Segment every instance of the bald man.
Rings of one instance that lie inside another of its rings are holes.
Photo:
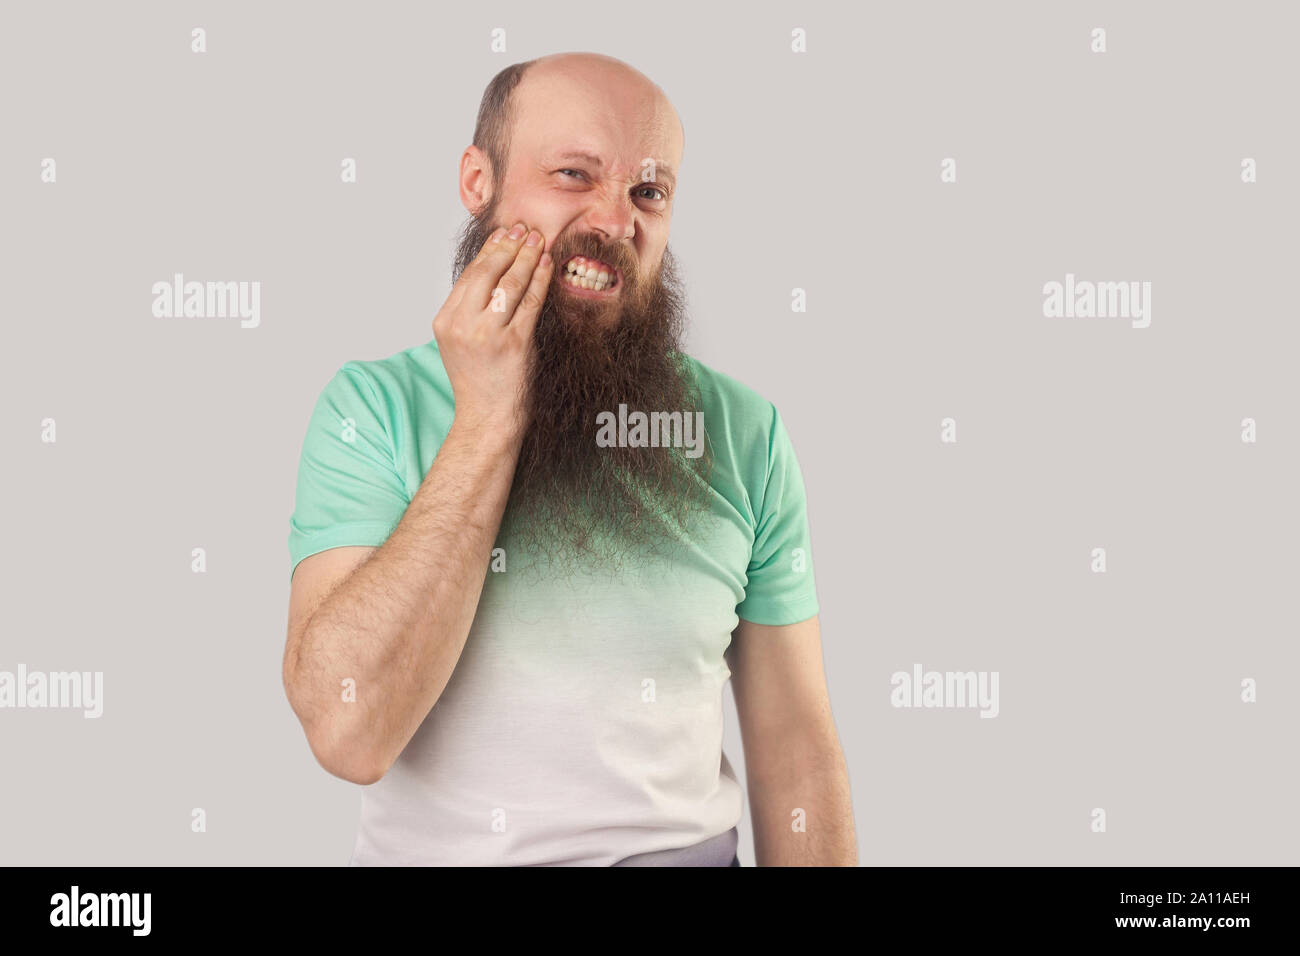
[[[730,679],[739,713],[758,865],[853,865],[857,855],[848,781],[825,686],[803,481],[788,434],[774,406],[747,387],[686,355],[681,347],[685,297],[667,241],[684,148],[684,128],[664,93],[643,75],[609,56],[569,53],[516,64],[496,75],[483,95],[473,140],[460,159],[459,193],[470,217],[459,238],[451,292],[433,320],[433,339],[382,360],[346,362],[321,391],[303,444],[290,532],[291,584],[283,683],[317,761],[330,773],[365,787],[353,865],[739,865],[736,849],[744,793],[722,749],[722,687]]]

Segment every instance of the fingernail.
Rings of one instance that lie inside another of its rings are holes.
[[[536,231],[529,232],[529,235],[525,245],[532,246],[536,246],[541,240],[541,234]]]
[[[492,242],[500,242],[506,233],[505,227],[499,227],[491,234],[490,238]]]
[[[526,228],[525,224],[521,222],[515,225],[508,234],[512,240],[516,240],[522,237]]]

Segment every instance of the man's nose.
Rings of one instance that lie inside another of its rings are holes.
[[[591,231],[601,234],[603,239],[610,242],[620,242],[633,236],[635,231],[635,208],[629,196],[618,192],[606,193],[602,192],[594,197],[584,219],[584,226]]]

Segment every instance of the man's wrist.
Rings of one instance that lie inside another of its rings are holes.
[[[457,414],[454,418],[447,437],[449,443],[462,444],[467,448],[491,455],[515,455],[522,444],[523,427],[521,422],[505,423],[499,420],[495,421]]]

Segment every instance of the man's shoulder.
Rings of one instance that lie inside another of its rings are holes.
[[[705,427],[709,428],[711,422],[732,434],[738,431],[757,432],[766,437],[773,424],[776,416],[775,405],[754,389],[735,378],[709,366],[694,357],[683,353],[683,357],[699,388],[700,403],[705,414]]]
[[[431,339],[427,342],[412,346],[382,358],[347,360],[339,369],[338,375],[350,375],[361,380],[383,402],[410,405],[418,399],[422,404],[443,396],[449,403],[453,393],[435,340]]]

